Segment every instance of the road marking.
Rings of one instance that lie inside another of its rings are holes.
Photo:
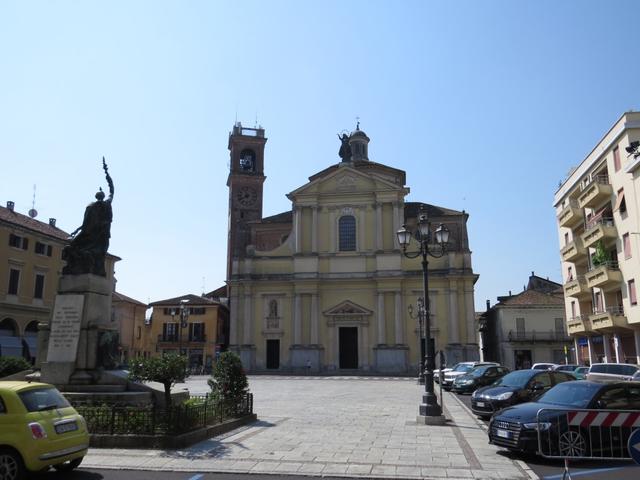
[[[575,472],[571,472],[571,478],[575,477],[587,475],[599,474],[607,472],[611,472],[634,468],[638,468],[635,466],[626,466],[624,467],[617,467],[597,469],[583,470]],[[555,475],[542,477],[546,480],[553,480],[562,479],[564,474],[559,474]]]
[[[199,480],[203,478],[205,476],[202,474],[197,474],[187,479],[190,480]]]

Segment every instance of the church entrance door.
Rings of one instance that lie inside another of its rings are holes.
[[[267,339],[266,342],[267,351],[266,364],[266,369],[278,369],[279,367],[280,340],[276,339]]]
[[[339,327],[339,369],[358,369],[358,327]]]

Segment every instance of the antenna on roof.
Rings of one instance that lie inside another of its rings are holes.
[[[35,218],[36,217],[38,213],[36,209],[35,208],[36,188],[36,185],[34,183],[33,188],[33,194],[32,205],[32,209],[29,210],[28,214],[31,218]]]
[[[202,284],[201,288],[202,294],[201,296],[204,296],[206,292],[205,291],[205,278],[203,275],[202,280]]]
[[[258,115],[256,110],[255,117],[255,121],[254,128],[258,129]]]

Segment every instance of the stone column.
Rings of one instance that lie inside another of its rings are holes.
[[[253,319],[252,315],[253,311],[252,306],[252,297],[250,293],[245,293],[244,298],[243,340],[244,345],[251,345],[253,342],[252,336],[253,330]]]
[[[578,337],[574,337],[574,343],[575,363],[579,365],[580,365],[580,354],[579,356],[580,351],[579,348]]]
[[[404,344],[402,313],[402,303],[401,292],[397,291],[394,296],[395,318],[395,344]]]
[[[614,350],[616,363],[624,363],[624,356],[622,348],[622,345],[618,334],[614,332],[613,336],[614,344]]]
[[[634,330],[634,335],[635,351],[637,363],[640,364],[640,330]]]
[[[375,203],[376,227],[375,250],[378,251],[383,250],[383,214],[382,216],[383,205],[380,203]]]
[[[589,361],[590,365],[593,364],[595,359],[594,360],[593,352],[592,341],[590,336],[587,337],[587,342]]]
[[[473,289],[469,290],[465,290],[465,312],[467,335],[467,341],[464,343],[476,343],[475,326],[475,312],[473,298]]]
[[[230,304],[230,308],[229,341],[230,345],[238,345],[238,323],[239,319],[238,312],[239,303],[237,294],[231,292]],[[235,290],[235,288],[231,286],[231,291]]]
[[[315,292],[311,296],[311,311],[310,334],[310,344],[315,345],[319,344],[318,337],[318,296]]]
[[[318,207],[315,205],[312,209],[312,234],[311,232],[312,238],[312,253],[318,253]]]
[[[359,363],[358,368],[365,370],[369,370],[369,340],[368,325],[364,324],[360,326],[358,334],[360,335],[359,348]]]
[[[329,211],[329,248],[328,250],[331,254],[336,252],[337,239],[336,230],[336,211],[332,207]]]
[[[449,343],[454,344],[460,343],[459,326],[459,319],[457,297],[457,286],[455,281],[450,281],[449,298],[449,323],[448,321],[449,329],[448,327],[449,335]]]
[[[302,249],[302,237],[301,239],[302,231],[302,211],[300,207],[295,207],[294,214],[294,219],[295,241],[295,253],[300,253]]]
[[[613,356],[612,356],[610,344],[610,339],[611,339],[609,334],[603,334],[602,337],[603,341],[604,353],[605,356],[604,363],[612,363]]]
[[[295,292],[294,297],[294,314],[293,337],[293,345],[300,345],[302,342],[302,326],[301,315],[301,295]]]
[[[399,249],[400,247],[398,241],[397,236],[395,232],[400,229],[400,225],[399,204],[398,202],[393,202],[393,239],[394,249]]]
[[[366,236],[366,232],[365,228],[366,222],[365,218],[366,216],[366,208],[362,207],[358,209],[358,234],[356,240],[356,248],[358,252],[362,252],[366,249],[365,242]]]
[[[386,344],[385,318],[384,309],[384,292],[377,292],[377,322],[378,344]]]

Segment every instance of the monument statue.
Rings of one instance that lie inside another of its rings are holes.
[[[114,184],[108,172],[107,165],[103,156],[102,163],[109,189],[109,196],[105,201],[105,195],[101,188],[95,195],[96,201],[86,207],[82,225],[72,232],[70,238],[70,244],[63,249],[63,258],[67,263],[62,272],[65,275],[85,274],[89,273],[105,277],[105,256],[108,251],[112,218],[112,210],[111,205],[114,194]]]
[[[338,134],[338,138],[341,140],[341,145],[339,151],[339,155],[342,162],[349,162],[351,159],[351,148],[349,144],[349,136],[345,133],[341,134],[343,135]]]

